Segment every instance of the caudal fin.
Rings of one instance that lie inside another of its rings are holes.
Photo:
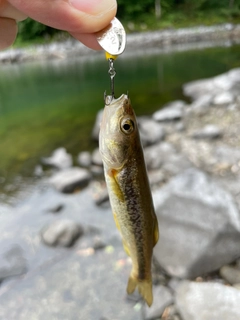
[[[135,290],[137,286],[140,294],[146,302],[150,308],[150,305],[151,307],[153,301],[152,288],[152,281],[150,280],[144,280],[140,281],[132,276],[131,274],[128,281],[127,289],[127,293],[130,294],[132,294]]]

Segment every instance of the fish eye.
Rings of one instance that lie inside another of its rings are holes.
[[[132,133],[134,130],[134,122],[130,119],[123,119],[121,123],[121,129],[123,133],[128,134]]]

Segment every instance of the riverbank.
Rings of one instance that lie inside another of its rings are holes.
[[[240,25],[236,24],[227,23],[222,25],[210,26],[201,26],[189,28],[176,29],[172,29],[160,31],[146,32],[127,35],[127,45],[126,50],[122,57],[126,57],[130,55],[134,55],[141,54],[148,51],[155,51],[159,52],[163,51],[186,50],[193,48],[200,48],[235,44],[240,42]],[[0,52],[0,63],[14,63],[36,61],[55,59],[65,59],[77,57],[81,57],[84,59],[99,56],[100,53],[87,48],[79,42],[71,38],[63,42],[57,42],[45,45],[38,45],[28,48],[10,49]]]
[[[0,318],[11,320],[29,318],[99,320],[107,319],[148,320],[152,319],[173,320],[200,320],[204,318],[214,320],[234,320],[239,318],[240,293],[239,289],[240,277],[240,194],[239,190],[240,168],[240,96],[240,68],[212,78],[195,81],[182,86],[184,93],[192,102],[188,104],[183,101],[172,101],[150,116],[138,119],[155,207],[159,222],[160,240],[154,250],[153,282],[154,286],[154,305],[149,309],[141,304],[138,294],[128,298],[125,292],[127,281],[131,268],[131,262],[124,252],[119,234],[114,224],[102,174],[103,170],[98,151],[81,153],[78,158],[78,166],[72,167],[71,155],[60,149],[49,158],[41,160],[46,165],[53,165],[58,168],[45,182],[44,186],[15,207],[8,207],[0,216],[0,283]]]

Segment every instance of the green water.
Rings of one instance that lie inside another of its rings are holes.
[[[68,61],[47,62],[39,64],[24,64],[8,66],[1,66],[0,82],[0,194],[10,194],[21,188],[31,180],[35,166],[40,163],[40,157],[49,155],[56,147],[64,146],[75,157],[81,150],[91,150],[96,146],[91,139],[91,132],[97,111],[103,107],[103,93],[106,88],[109,92],[108,64],[102,55],[95,59]],[[239,66],[240,46],[225,47],[176,53],[147,55],[135,58],[119,58],[114,65],[117,71],[116,82],[116,97],[128,91],[137,115],[149,114],[158,109],[165,103],[172,100],[182,98],[182,84],[196,79],[213,76]]]

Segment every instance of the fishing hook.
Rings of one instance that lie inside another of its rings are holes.
[[[109,69],[108,73],[110,76],[110,82],[111,92],[111,96],[107,96],[105,91],[104,96],[104,100],[106,105],[109,105],[114,98],[115,98],[114,87],[114,78],[116,74],[116,71],[113,64],[114,60],[115,59],[110,58],[108,59],[109,63]]]

